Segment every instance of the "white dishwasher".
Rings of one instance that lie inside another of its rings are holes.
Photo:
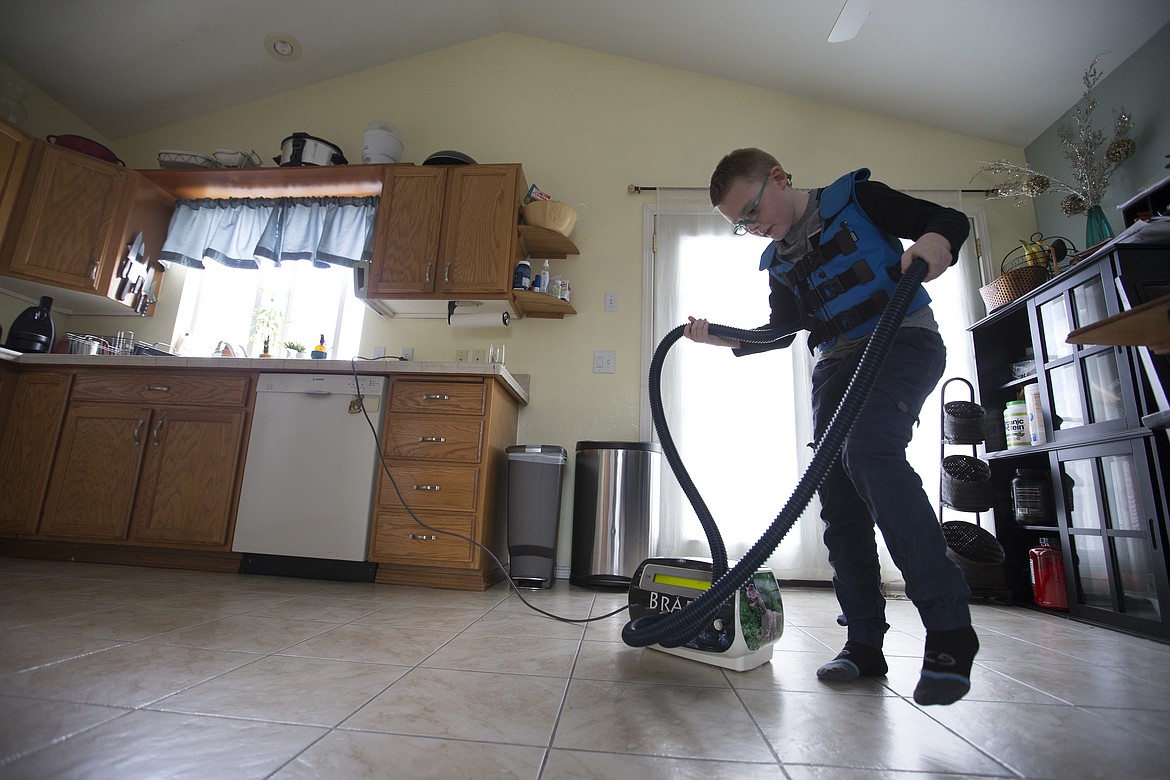
[[[375,439],[362,405],[375,429],[380,432],[386,396],[386,377],[370,376],[265,373],[259,379],[232,549],[246,554],[240,571],[250,573],[372,580],[375,565],[365,563],[379,458]]]

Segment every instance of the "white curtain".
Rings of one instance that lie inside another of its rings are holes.
[[[727,350],[681,341],[670,352],[662,373],[663,404],[671,433],[690,474],[709,507],[733,559],[747,551],[783,507],[812,456],[811,401],[809,397],[813,359],[802,333],[790,348],[736,358]],[[768,240],[731,234],[731,226],[711,208],[705,189],[660,189],[653,211],[654,251],[648,254],[646,279],[654,288],[643,321],[648,334],[645,367],[660,340],[689,315],[748,329],[768,322],[768,282],[757,261]],[[983,315],[978,294],[979,270],[970,239],[961,251],[958,265],[927,286],[949,352],[945,376],[975,377],[968,326]],[[780,580],[830,581],[832,575],[822,543],[818,501],[814,499],[768,562]],[[704,557],[710,554],[701,526],[672,474],[663,475],[659,554]],[[939,390],[925,403],[908,456],[933,504],[938,505],[938,491],[941,397]],[[878,535],[883,581],[893,590],[901,589],[901,577]],[[911,193],[916,196],[962,210],[960,193]],[[947,400],[966,399],[965,387],[957,383],[948,387]]]
[[[662,380],[663,405],[671,432],[684,463],[718,524],[730,558],[738,558],[751,547],[780,511],[812,455],[811,408],[808,393],[812,358],[801,335],[790,348],[737,358],[728,350],[680,340],[665,361]],[[647,319],[652,350],[671,329],[685,322],[688,315],[735,327],[752,328],[768,322],[768,284],[757,263],[768,240],[753,236],[732,236],[730,224],[712,210],[705,190],[659,189],[655,213],[656,249],[652,259],[653,297]],[[820,538],[819,505],[805,511],[768,562],[779,578],[789,580],[829,581],[831,574]],[[663,477],[659,554],[708,558],[710,549],[698,520],[672,473]]]
[[[288,198],[272,199],[202,199],[178,201],[161,254],[162,261],[200,269],[204,268],[203,260],[210,260],[231,268],[258,269],[260,260],[268,260],[278,266],[283,262],[296,260],[309,261],[316,267],[340,266],[351,267],[358,261],[370,259],[379,197]]]

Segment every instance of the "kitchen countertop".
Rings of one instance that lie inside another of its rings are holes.
[[[64,354],[22,354],[0,347],[0,359],[30,366],[56,366],[119,367],[172,369],[223,369],[288,373],[352,373],[356,368],[357,374],[382,375],[409,373],[488,376],[497,376],[523,405],[529,402],[529,375],[513,375],[503,365],[482,363],[405,361],[378,359],[332,360],[260,358],[147,356],[107,356]]]

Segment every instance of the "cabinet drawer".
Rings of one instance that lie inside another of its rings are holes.
[[[429,530],[420,525],[403,510],[390,511],[379,511],[375,513],[370,555],[371,560],[412,565],[445,564],[470,564],[474,551],[472,545],[466,540]],[[436,530],[454,532],[472,539],[472,516],[421,514],[419,519]]]
[[[403,499],[413,509],[432,509],[475,512],[476,507],[476,492],[479,470],[471,466],[447,466],[399,463],[390,462],[389,467]],[[383,508],[400,508],[402,504],[391,482],[383,474],[381,478],[378,505]]]
[[[477,463],[480,458],[483,428],[483,418],[449,418],[432,415],[391,415],[387,423],[383,446],[387,458],[412,458]]]
[[[205,406],[229,406],[242,407],[247,405],[250,380],[249,376],[150,373],[130,374],[101,371],[79,374],[75,379],[71,398],[75,400],[94,401],[141,401],[156,404],[175,404]]]
[[[399,380],[394,383],[391,393],[390,412],[417,412],[471,414],[483,414],[485,409],[485,386],[482,381],[476,382],[423,381]]]

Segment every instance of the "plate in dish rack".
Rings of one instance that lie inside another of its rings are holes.
[[[158,155],[159,167],[173,169],[212,168],[222,167],[216,160],[206,155],[197,152],[168,150],[159,150]]]
[[[213,151],[213,156],[220,166],[227,168],[252,168],[261,167],[261,161],[258,155],[254,151],[248,152],[238,149],[217,149]]]

